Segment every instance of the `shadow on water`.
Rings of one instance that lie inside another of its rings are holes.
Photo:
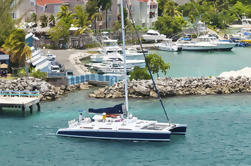
[[[11,109],[5,108],[1,110],[0,111],[0,117],[3,118],[19,118],[23,119],[24,118],[28,118],[35,115],[39,115],[41,113],[36,110],[33,110],[33,111],[31,114],[30,111],[26,110],[24,113],[21,109]]]

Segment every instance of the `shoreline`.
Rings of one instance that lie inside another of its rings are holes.
[[[246,93],[251,93],[251,77],[240,76],[236,77],[231,77],[227,78],[221,77],[216,77],[208,78],[210,77],[192,78],[160,78],[156,79],[156,84],[158,88],[161,97],[163,98],[175,96],[205,95],[223,94]],[[133,80],[133,81],[128,82],[128,96],[132,98],[157,98],[157,95],[153,88],[152,80],[143,80],[137,81]],[[124,82],[119,82],[110,87],[100,88],[89,94],[89,97],[96,98],[124,98]]]

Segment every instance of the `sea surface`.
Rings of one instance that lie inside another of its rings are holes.
[[[96,107],[111,106],[124,101],[120,99],[111,100],[89,99],[87,90],[78,92],[69,94],[58,100],[51,102],[45,102],[41,104],[41,112],[34,111],[31,116],[27,110],[25,118],[20,111],[3,110],[0,114],[0,166],[7,166],[87,166],[109,166],[114,165],[143,166],[164,166],[168,165],[183,166],[198,166],[205,165],[224,166],[251,165],[251,131],[251,95],[245,94],[209,96],[173,97],[164,100],[170,119],[174,122],[188,124],[187,136],[172,136],[170,142],[141,142],[119,141],[94,140],[86,139],[58,137],[55,134],[58,128],[62,128],[67,126],[67,121],[78,117],[78,110],[82,110],[86,111],[89,107]],[[165,121],[164,114],[157,99],[139,100],[129,99],[129,108],[130,112],[139,118],[152,120]]]
[[[200,52],[186,51],[176,52],[156,51],[151,51],[151,53],[156,53],[162,57],[165,61],[170,63],[171,67],[167,72],[167,76],[174,77],[198,77],[205,76],[203,77],[214,76],[219,76],[222,72],[234,70],[239,70],[245,67],[251,67],[251,47],[244,47],[246,48],[239,47],[235,47],[230,51],[222,51]]]
[[[50,102],[43,102],[41,105],[41,112],[37,112],[35,107],[32,115],[27,111],[24,117],[20,110],[6,110],[0,111],[0,166],[102,166],[120,165],[125,166],[199,166],[205,165],[222,166],[244,166],[251,165],[251,94],[220,95],[202,96],[174,97],[163,99],[170,119],[174,122],[188,124],[187,136],[172,136],[170,142],[146,142],[112,141],[83,139],[59,137],[55,135],[57,129],[67,127],[67,121],[73,119],[78,119],[78,111],[82,110],[86,111],[89,107],[101,107],[112,106],[116,104],[124,102],[123,99],[98,99],[88,98],[88,91],[78,91],[64,96],[58,100]],[[232,70],[238,70],[247,66],[251,67],[251,48],[235,48],[230,52],[185,52],[175,53],[159,51],[152,51],[162,56],[166,61],[170,62],[171,66],[168,76],[179,77],[217,76],[222,72]],[[145,99],[143,100],[129,99],[129,111],[135,116],[142,119],[156,120],[165,122],[165,117],[157,99]]]

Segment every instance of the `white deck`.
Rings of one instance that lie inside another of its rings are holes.
[[[27,106],[25,107],[33,105],[34,104],[39,103],[40,99],[37,97],[0,97],[0,106]]]

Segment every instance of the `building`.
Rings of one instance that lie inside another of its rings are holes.
[[[59,10],[61,6],[61,5],[65,5],[69,6],[70,10],[72,10],[73,11],[75,6],[78,5],[84,5],[86,2],[86,0],[36,0],[36,12],[39,17],[44,14],[51,15],[51,14],[55,16]]]
[[[154,25],[152,24],[157,21],[158,15],[158,4],[156,0],[130,0],[131,4],[131,8],[133,19],[134,17],[135,24],[143,27],[150,28]]]
[[[51,15],[56,15],[56,14],[59,10],[62,4],[64,4],[64,1],[60,0],[36,0],[36,13],[38,17],[39,17],[44,14],[50,15],[53,14]]]
[[[18,6],[19,7],[16,7],[12,14],[12,18],[14,19],[18,19],[22,18],[23,21],[25,21],[25,19],[29,17],[32,13],[36,12],[36,0],[22,0]],[[16,0],[12,3],[14,3],[14,5],[18,3],[19,1],[20,0]]]
[[[126,1],[124,0],[124,7],[127,8],[127,4],[128,5],[132,13],[133,18],[137,26],[138,25],[139,25],[143,27],[150,28],[152,27],[154,22],[157,21],[158,13],[158,4],[156,0],[128,0]],[[120,0],[112,0],[112,4],[111,8],[107,11],[107,25],[108,29],[111,29],[118,18],[118,16],[120,13]],[[106,27],[106,11],[103,11],[102,16],[102,22],[98,22],[97,29],[105,29]]]

